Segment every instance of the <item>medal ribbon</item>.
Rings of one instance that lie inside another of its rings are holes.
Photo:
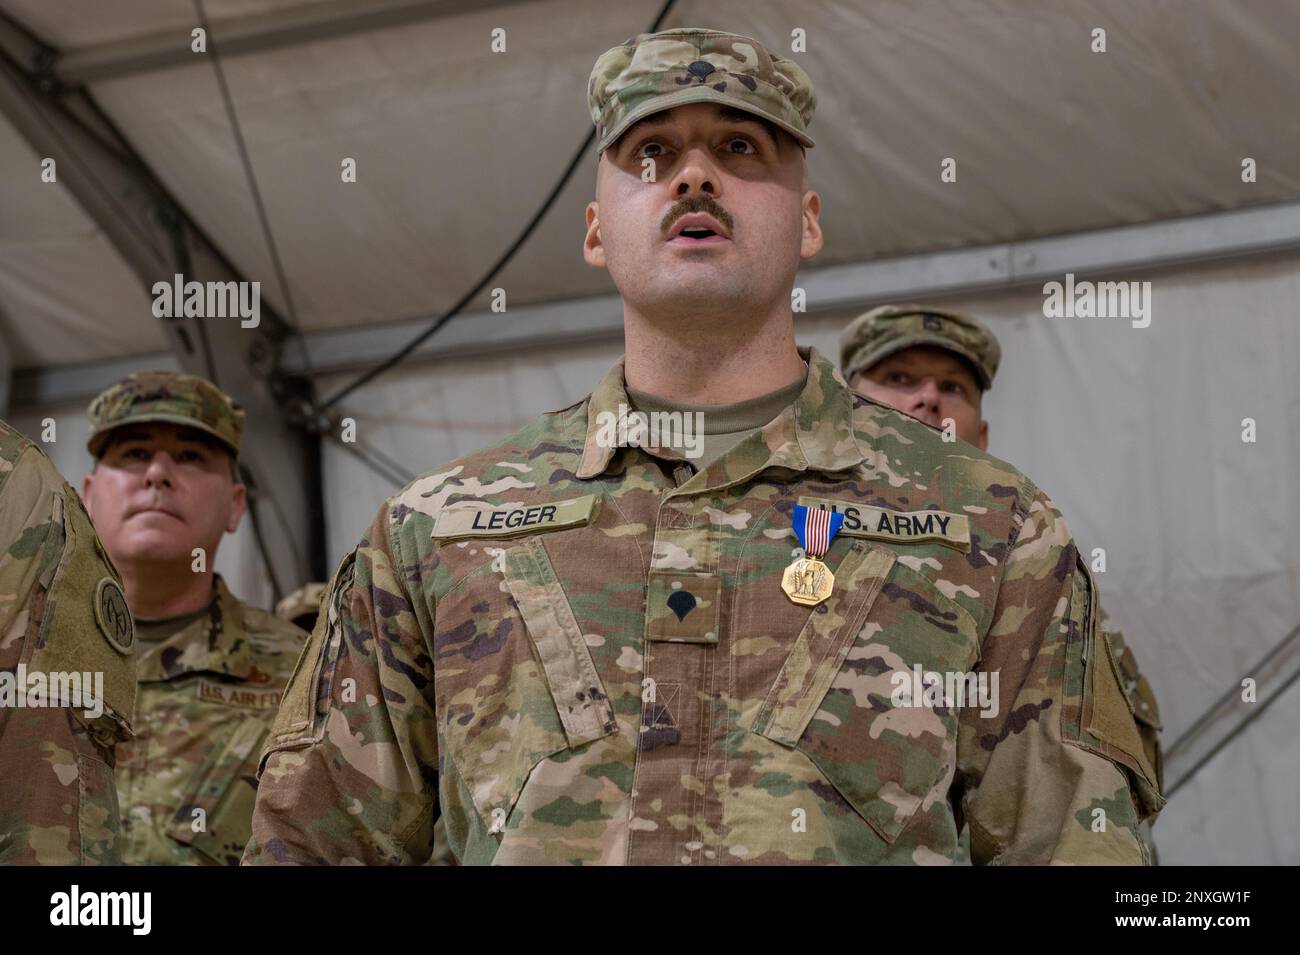
[[[808,556],[818,559],[822,558],[827,552],[831,543],[843,524],[844,515],[833,511],[796,504],[793,509],[793,525],[797,538]]]

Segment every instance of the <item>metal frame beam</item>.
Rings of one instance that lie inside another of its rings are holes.
[[[11,361],[12,349],[6,338],[5,327],[5,316],[0,312],[0,418],[7,417],[10,403],[10,396],[13,370]]]
[[[806,291],[807,314],[866,308],[892,300],[923,299],[1022,286],[1062,277],[1067,271],[1079,276],[1112,276],[1193,263],[1300,248],[1300,206],[1298,202],[1056,237],[802,270],[795,283]],[[413,359],[432,359],[618,338],[622,335],[622,303],[616,295],[511,308],[508,315],[480,312],[460,316],[414,352]],[[307,334],[307,352],[314,375],[365,368],[389,356],[429,324],[427,318]],[[302,372],[299,353],[287,355],[286,367]]]
[[[494,7],[516,4],[521,0],[325,0],[247,17],[211,23],[212,29],[220,41],[223,58],[450,16],[480,12]],[[195,63],[190,47],[192,25],[96,46],[68,51],[58,57],[53,69],[64,85],[75,86],[142,72]]]
[[[1300,204],[1296,202],[1034,240],[811,269],[801,272],[796,282],[807,291],[808,314],[867,308],[890,300],[922,299],[1027,286],[1073,272],[1078,276],[1112,276],[1251,255],[1300,250]],[[512,307],[507,315],[482,312],[460,315],[414,353],[413,361],[473,355],[621,338],[623,309],[617,295]],[[316,376],[365,369],[386,358],[428,325],[428,317],[312,333],[305,336],[311,373]],[[159,357],[151,355],[83,365],[16,371],[12,399],[15,406],[35,406],[90,396],[121,367],[143,367]],[[299,348],[287,350],[282,365],[292,373],[307,373]]]
[[[1273,703],[1285,696],[1300,679],[1300,624],[1293,629],[1259,661],[1228,688],[1183,734],[1167,747],[1164,756],[1165,795],[1169,797],[1193,779],[1228,745],[1245,731],[1251,723],[1261,718]],[[1250,703],[1242,700],[1243,684],[1246,678],[1254,679],[1256,695]]]
[[[179,273],[188,281],[242,282],[245,278],[189,218],[144,163],[120,137],[84,91],[64,91],[48,75],[32,74],[23,65],[48,61],[48,51],[10,21],[0,17],[0,110],[41,157],[55,158],[59,185],[67,190],[110,241],[147,290]],[[283,346],[292,333],[282,318],[263,302],[258,327],[243,329],[237,319],[161,319],[179,368],[209,378],[240,401],[247,411],[245,465],[254,480],[255,519],[274,515],[281,525],[277,533],[265,535],[270,573],[278,588],[290,589],[307,580],[324,578],[318,441],[286,419],[285,410],[310,394],[310,381],[286,375],[279,360]]]

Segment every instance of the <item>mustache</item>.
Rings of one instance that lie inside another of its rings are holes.
[[[128,507],[127,514],[132,515],[148,510],[160,510],[179,518],[179,511],[172,506],[169,498],[155,491],[146,498],[135,501]]]
[[[734,234],[734,218],[710,196],[706,194],[699,196],[687,196],[679,200],[665,216],[661,224],[661,235],[666,239],[674,223],[685,214],[702,213],[712,216],[725,228],[729,234]]]

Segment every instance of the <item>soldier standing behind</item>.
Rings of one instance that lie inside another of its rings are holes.
[[[120,864],[118,803],[113,778],[114,746],[128,739],[136,687],[133,658],[134,628],[118,575],[102,548],[79,498],[37,446],[0,421],[0,864]]]
[[[990,388],[1001,363],[1001,346],[990,328],[973,318],[950,310],[923,306],[890,304],[875,307],[848,324],[840,338],[841,371],[852,387],[863,395],[894,407],[940,430],[951,420],[954,437],[984,451],[988,448],[989,424],[982,417],[982,393]],[[1125,693],[1130,703],[1157,786],[1163,791],[1163,755],[1159,735],[1162,728],[1155,694],[1120,631],[1112,628],[1102,607],[1100,625],[1108,634]]]
[[[88,510],[125,583],[126,598],[138,623],[136,740],[118,747],[117,785],[122,817],[124,861],[131,864],[237,864],[249,835],[256,785],[256,760],[305,634],[294,626],[235,598],[211,568],[222,536],[235,531],[246,507],[246,492],[236,470],[245,413],[231,398],[205,379],[177,373],[145,371],[112,386],[91,402],[89,450],[97,462],[82,486]]]

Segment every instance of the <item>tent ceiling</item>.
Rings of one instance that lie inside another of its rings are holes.
[[[193,27],[195,12],[193,0],[111,0],[89,3],[84,0],[6,0],[0,6],[52,46],[64,52],[106,44],[116,44],[172,30],[188,31]],[[209,19],[213,24],[265,14],[271,11],[307,5],[300,0],[206,0],[204,4]]]
[[[0,210],[0,347],[9,346],[15,368],[41,364],[65,364],[127,355],[166,348],[164,331],[150,312],[150,298],[107,239],[62,187],[40,182],[41,159],[6,120],[0,116]]]
[[[911,0],[833,4],[686,0],[676,7],[669,24],[731,25],[787,49],[792,28],[807,30],[808,53],[797,54],[819,89],[810,162],[813,185],[823,194],[827,246],[817,264],[849,263],[1146,222],[1300,198],[1300,130],[1293,51],[1300,46],[1300,6],[1280,0],[1244,4],[1088,2],[1048,9],[1027,0],[985,0],[959,5]],[[608,46],[643,28],[658,4],[608,4],[593,0],[545,0],[231,56],[223,62],[303,327],[314,331],[432,314],[449,305],[512,239],[587,132],[584,83],[592,60]],[[0,310],[9,325],[58,329],[38,335],[13,334],[17,368],[154,350],[163,339],[149,329],[148,300],[70,199],[31,174],[34,155],[0,131],[6,214],[0,238]],[[127,74],[92,83],[91,92],[169,190],[277,310],[284,311],[209,59]],[[595,171],[585,162],[537,233],[500,280],[514,305],[612,292],[606,274],[587,269],[579,255],[580,223]],[[92,6],[46,0],[0,0],[2,10],[63,51],[129,40],[190,23],[190,0]],[[303,5],[262,0],[207,0],[218,43],[223,22]],[[956,184],[939,182],[939,161],[951,155],[959,164]],[[1242,184],[1239,165],[1245,155],[1258,160],[1258,183]],[[357,159],[359,182],[344,185],[338,173],[344,156]],[[1107,28],[1109,52],[1089,52],[1092,27]],[[508,53],[490,53],[489,30],[507,29]],[[32,235],[60,242],[58,257],[40,254]]]

